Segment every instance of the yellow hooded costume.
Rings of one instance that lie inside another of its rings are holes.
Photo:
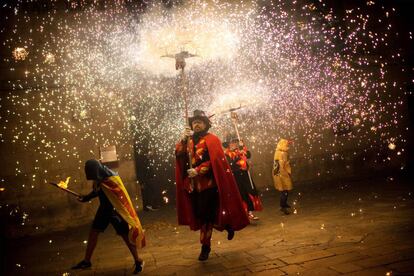
[[[274,156],[274,163],[272,175],[275,188],[280,191],[292,190],[293,186],[291,176],[291,166],[290,166],[288,153],[289,147],[289,141],[285,139],[280,139],[277,145]]]

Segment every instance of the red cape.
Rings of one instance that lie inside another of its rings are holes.
[[[219,195],[219,206],[214,228],[220,231],[224,230],[229,225],[235,231],[240,230],[249,224],[249,220],[243,206],[241,197],[236,183],[223,151],[219,138],[212,134],[208,133],[204,138],[206,142],[213,172],[218,189]],[[189,225],[192,230],[199,230],[201,225],[197,221],[194,216],[191,200],[189,194],[185,188],[185,172],[188,155],[186,154],[176,157],[176,198],[178,222],[181,225]]]

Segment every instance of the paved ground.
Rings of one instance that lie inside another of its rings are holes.
[[[234,241],[227,241],[225,233],[214,232],[211,256],[207,262],[199,262],[197,258],[199,253],[198,234],[185,227],[177,227],[174,206],[168,206],[157,212],[144,212],[139,214],[146,229],[148,245],[140,254],[147,261],[143,275],[333,275],[414,275],[414,187],[407,181],[386,179],[373,181],[321,184],[314,186],[299,187],[292,193],[291,200],[295,202],[296,213],[285,217],[277,209],[277,194],[274,190],[265,191],[263,196],[265,211],[258,213],[261,219],[236,234]],[[111,227],[101,237],[92,260],[94,269],[80,272],[73,272],[68,268],[82,259],[89,226],[56,233],[21,239],[13,242],[13,247],[8,248],[7,275],[131,275],[133,261],[120,238],[115,235]]]

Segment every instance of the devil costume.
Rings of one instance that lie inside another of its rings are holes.
[[[176,177],[177,207],[178,223],[181,225],[189,225],[190,229],[195,231],[200,230],[200,241],[202,245],[202,251],[198,260],[206,260],[210,251],[211,237],[213,228],[220,231],[228,230],[228,239],[232,239],[235,231],[240,230],[249,224],[249,219],[243,209],[242,201],[234,178],[225,157],[219,138],[208,132],[210,126],[210,122],[207,116],[202,111],[196,110],[193,117],[189,118],[190,127],[195,119],[203,120],[207,126],[206,130],[196,133],[186,141],[181,141],[176,144]],[[197,172],[197,176],[191,179],[187,175],[188,163],[188,152],[190,152],[192,157],[192,166]]]
[[[227,143],[222,144],[227,147],[224,151],[228,162],[230,166],[236,180],[243,203],[244,210],[247,212],[252,211],[260,211],[263,209],[261,201],[254,183],[249,173],[249,165],[247,161],[251,156],[251,154],[248,150],[246,146],[239,146],[238,148],[231,150],[229,146],[229,142],[234,142],[239,143],[239,140],[236,138],[229,138]]]

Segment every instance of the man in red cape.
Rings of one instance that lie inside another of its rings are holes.
[[[203,111],[195,109],[193,117],[189,118],[189,123],[191,130],[188,126],[185,131],[183,139],[176,145],[176,169],[177,207],[178,223],[181,225],[189,225],[191,230],[195,231],[200,230],[200,241],[202,245],[201,252],[199,256],[200,261],[207,260],[211,249],[211,238],[213,228],[220,231],[226,230],[228,233],[227,239],[231,240],[234,236],[234,231],[240,230],[249,224],[249,220],[243,208],[242,200],[232,173],[221,146],[221,142],[218,137],[208,132],[211,125],[210,121]],[[191,169],[189,165],[189,156],[191,156]]]

